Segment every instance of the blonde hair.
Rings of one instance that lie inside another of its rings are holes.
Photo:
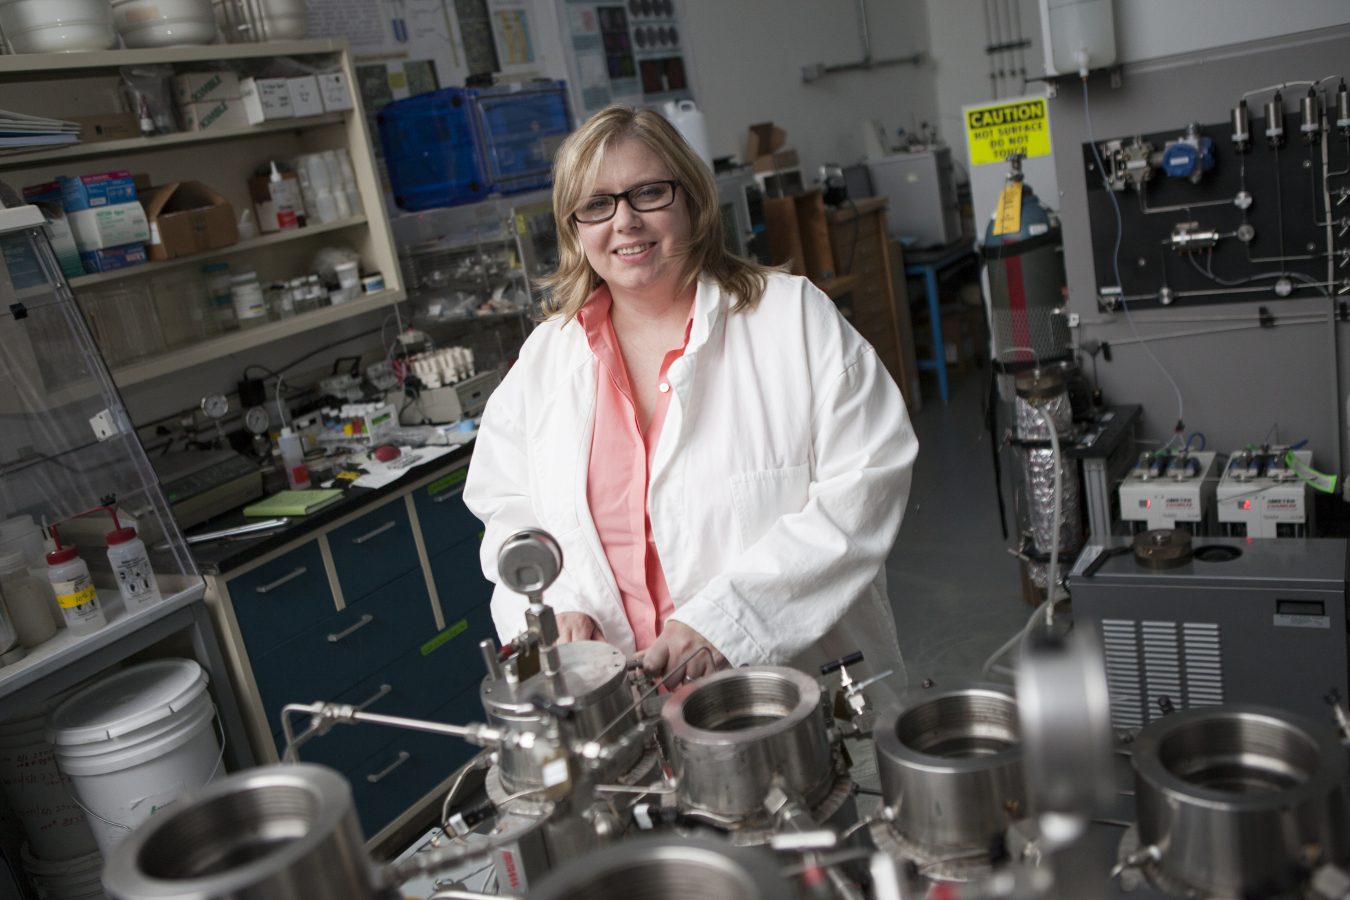
[[[564,141],[555,157],[553,199],[558,238],[559,269],[539,282],[547,291],[543,310],[548,317],[561,316],[570,322],[602,280],[588,263],[573,215],[592,190],[605,152],[627,138],[640,140],[663,160],[681,186],[691,221],[691,239],[677,251],[687,258],[680,289],[686,288],[704,273],[736,299],[731,312],[753,309],[762,297],[770,269],[732,254],[726,248],[716,181],[711,171],[664,116],[650,109],[616,105],[601,110]]]

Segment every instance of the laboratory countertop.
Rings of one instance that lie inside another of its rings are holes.
[[[472,455],[473,440],[447,454],[409,470],[402,478],[377,489],[353,487],[346,489],[345,496],[336,502],[308,516],[291,516],[288,525],[256,537],[244,537],[191,545],[192,554],[203,575],[224,576],[248,563],[397,492],[416,482],[457,467]],[[242,506],[185,531],[188,536],[256,523],[260,519],[244,516]]]

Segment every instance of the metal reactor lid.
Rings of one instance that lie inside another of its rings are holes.
[[[1154,569],[1168,569],[1178,567],[1190,562],[1193,557],[1191,534],[1181,529],[1158,529],[1142,532],[1134,537],[1133,548],[1136,561],[1141,565]]]
[[[573,698],[572,710],[581,710],[600,702],[611,695],[626,679],[624,654],[612,645],[599,641],[578,641],[558,645],[562,675],[569,695]],[[539,712],[530,701],[536,695],[551,696],[547,683],[548,676],[540,672],[521,682],[513,684],[503,679],[483,681],[480,693],[482,704],[489,715],[504,718],[538,718]]]
[[[1062,365],[1033,368],[1017,375],[1015,381],[1016,394],[1025,400],[1048,400],[1064,393],[1067,388],[1067,373]]]

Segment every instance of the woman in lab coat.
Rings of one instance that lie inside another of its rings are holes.
[[[614,106],[597,113],[562,145],[555,161],[554,201],[560,256],[544,321],[533,331],[484,413],[463,498],[486,527],[481,554],[484,573],[495,583],[497,551],[510,534],[539,526],[555,535],[564,550],[564,571],[544,597],[557,613],[562,640],[605,640],[628,654],[644,654],[648,671],[676,679],[679,665],[704,646],[681,673],[690,680],[727,665],[792,664],[806,669],[861,648],[873,671],[899,666],[899,650],[883,572],[905,508],[917,446],[900,393],[874,351],[812,283],[734,256],[726,250],[714,176],[669,123],[653,110]],[[494,621],[503,641],[524,630],[525,599],[498,584],[491,601]]]

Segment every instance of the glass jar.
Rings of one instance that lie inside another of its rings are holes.
[[[220,331],[230,331],[237,330],[239,326],[235,313],[230,290],[230,275],[228,263],[218,263],[202,267],[201,272],[208,282],[209,303]]]

